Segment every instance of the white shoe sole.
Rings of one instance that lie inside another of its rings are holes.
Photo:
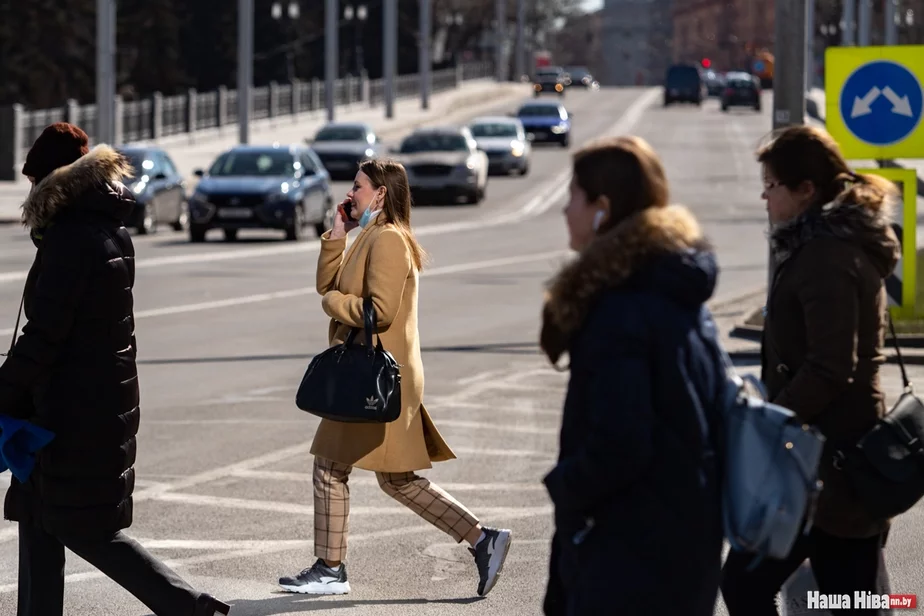
[[[489,575],[483,594],[480,596],[487,596],[496,584],[503,569],[504,564],[511,545],[511,535],[510,531],[505,530],[499,532],[495,545],[496,550],[492,556],[489,562]],[[490,573],[493,569],[494,572],[493,577]]]
[[[349,582],[332,582],[322,585],[308,585],[298,586],[284,585],[280,584],[280,587],[288,592],[300,594],[325,595],[339,595],[348,594],[350,590]]]

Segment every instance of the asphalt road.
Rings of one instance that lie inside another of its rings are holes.
[[[345,597],[316,599],[278,593],[274,580],[311,564],[312,507],[309,446],[317,421],[294,407],[294,393],[310,357],[326,346],[326,321],[313,285],[318,242],[284,243],[272,234],[252,233],[233,245],[217,241],[193,246],[182,235],[169,232],[137,239],[138,267],[136,302],[143,417],[139,448],[135,523],[130,533],[171,563],[198,587],[232,602],[235,616],[265,616],[329,610],[344,616],[368,614],[484,615],[539,614],[546,574],[552,510],[539,480],[553,464],[566,375],[551,370],[536,348],[542,285],[568,256],[562,211],[567,185],[570,151],[552,146],[536,148],[529,177],[490,178],[487,200],[478,206],[421,207],[414,211],[414,227],[433,258],[421,281],[420,310],[427,407],[460,459],[438,465],[426,475],[458,497],[488,524],[512,528],[514,541],[502,581],[487,599],[474,599],[477,576],[469,553],[380,493],[371,474],[357,470],[352,480],[353,514],[349,571],[353,593]],[[713,100],[697,107],[661,108],[659,90],[604,89],[569,93],[565,104],[576,114],[572,149],[595,136],[630,132],[646,137],[664,158],[676,202],[686,203],[699,215],[718,250],[723,271],[716,298],[734,298],[766,283],[765,218],[753,148],[770,125],[768,112],[722,114]],[[68,562],[67,615],[140,616],[149,612],[129,595],[71,554]],[[17,227],[2,227],[0,239],[0,334],[9,335],[33,248]],[[16,555],[15,526],[0,524],[0,614],[15,613]],[[893,591],[912,592],[921,587],[919,552],[902,551],[898,545]],[[894,541],[915,537],[900,523]]]

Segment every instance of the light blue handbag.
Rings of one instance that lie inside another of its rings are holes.
[[[755,554],[752,569],[765,557],[780,559],[787,557],[800,532],[807,534],[811,530],[816,500],[823,486],[817,475],[825,439],[817,429],[804,423],[790,410],[766,401],[766,392],[761,382],[752,376],[740,377],[715,332],[715,325],[710,316],[707,321],[713,332],[714,340],[727,370],[721,414],[723,424],[715,438],[710,439],[714,447],[720,448],[719,456],[722,472],[722,507],[724,531],[732,549]]]

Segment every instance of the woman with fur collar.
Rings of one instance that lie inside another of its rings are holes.
[[[19,523],[19,616],[61,616],[64,608],[65,546],[134,594],[158,616],[212,616],[229,613],[230,606],[198,592],[121,531],[132,524],[135,453],[140,414],[133,313],[134,247],[123,223],[135,207],[134,199],[121,180],[131,174],[131,165],[108,145],[88,151],[88,137],[80,128],[63,122],[47,126],[29,151],[23,170],[34,186],[23,206],[23,218],[38,249],[26,282],[23,299],[26,326],[0,368],[0,412],[42,426],[56,435],[49,445],[37,453],[35,468],[25,483],[13,480],[5,498],[4,517]]]
[[[854,444],[885,413],[884,396],[879,380],[887,305],[884,282],[897,263],[901,248],[890,226],[890,202],[896,191],[888,180],[852,173],[833,139],[821,130],[805,126],[785,128],[757,153],[763,168],[764,192],[771,225],[771,244],[777,267],[767,302],[762,349],[763,378],[770,401],[794,411],[804,422],[815,425],[827,438],[819,474],[825,486],[820,495],[811,533],[798,539],[787,560],[765,561],[752,571],[745,571],[751,557],[731,552],[723,571],[722,593],[731,616],[776,616],[774,598],[780,587],[806,558],[810,560],[821,594],[853,594],[857,591],[877,592],[881,547],[888,522],[868,515],[834,464],[833,451]]]
[[[717,469],[709,457],[701,422],[715,419],[724,374],[713,326],[703,304],[712,296],[719,267],[695,217],[685,207],[668,205],[668,186],[662,164],[648,144],[633,136],[596,141],[574,156],[570,201],[565,211],[572,248],[580,255],[553,279],[544,305],[541,346],[553,364],[568,352],[570,376],[561,429],[559,461],[543,481],[554,504],[555,525],[549,583],[544,606],[546,615],[640,614],[711,616],[716,601],[721,563],[722,534]]]

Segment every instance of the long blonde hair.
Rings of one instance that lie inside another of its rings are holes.
[[[383,210],[386,221],[395,225],[403,235],[411,253],[412,260],[416,269],[420,272],[429,257],[417,240],[411,228],[411,211],[412,207],[411,196],[408,178],[404,166],[396,161],[388,159],[363,160],[359,168],[370,180],[373,187],[377,189],[382,187],[386,188]]]

